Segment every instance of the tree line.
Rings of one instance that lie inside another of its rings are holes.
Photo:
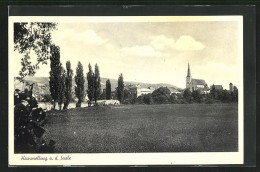
[[[73,70],[71,69],[71,65],[70,61],[66,61],[66,68],[65,70],[60,61],[60,50],[59,46],[53,45],[50,46],[50,72],[49,83],[50,91],[54,109],[55,109],[56,103],[58,103],[59,108],[61,111],[63,103],[63,109],[67,109],[69,104],[72,100],[72,90]],[[87,88],[85,91],[85,82],[84,71],[83,66],[79,60],[76,69],[76,73],[74,78],[75,82],[75,95],[78,100],[75,107],[81,107],[81,104],[86,96],[88,97],[88,106],[91,106],[93,102],[96,106],[98,99],[106,97],[104,98],[108,100],[112,98],[111,84],[109,78],[106,82],[106,88],[102,95],[100,74],[99,67],[96,63],[95,65],[94,72],[90,63],[88,66],[88,71],[86,74],[87,84]],[[124,85],[123,76],[124,75],[120,74],[118,80],[117,98],[121,103],[123,100],[123,95]],[[49,99],[48,95],[45,97]]]
[[[223,90],[219,90],[215,89],[214,84],[213,86],[209,93],[204,94],[199,91],[201,90],[196,90],[192,92],[188,89],[185,89],[182,93],[178,94],[175,93],[171,94],[171,91],[166,87],[161,87],[149,94],[145,94],[137,97],[137,99],[134,103],[141,104],[171,104],[169,103],[176,104],[180,104],[201,103],[205,103],[209,104],[214,103],[237,103],[238,101],[238,90],[235,86],[233,91]]]
[[[88,72],[86,73],[87,83],[87,89],[84,88],[85,80],[84,76],[83,65],[79,61],[76,70],[76,74],[74,78],[76,83],[75,90],[75,94],[78,100],[75,107],[81,107],[81,103],[83,102],[86,95],[88,96],[88,106],[91,106],[92,104],[97,105],[97,100],[102,99],[110,100],[111,99],[116,99],[125,104],[158,104],[173,103],[177,104],[194,103],[219,103],[238,102],[238,90],[235,86],[233,91],[224,90],[220,90],[216,89],[214,85],[213,86],[209,93],[203,94],[198,90],[192,92],[188,89],[184,90],[181,94],[171,94],[171,91],[166,87],[161,87],[148,94],[141,95],[137,97],[137,93],[132,92],[124,87],[124,83],[123,74],[121,73],[118,78],[118,84],[112,96],[111,85],[109,78],[106,82],[106,86],[105,90],[101,90],[101,84],[100,73],[98,65],[96,64],[93,72],[91,64],[88,65]],[[62,66],[60,62],[60,50],[58,46],[53,45],[51,48],[51,64],[50,79],[49,83],[50,87],[51,95],[54,102],[54,110],[57,101],[60,109],[64,103],[63,109],[67,109],[70,102],[72,98],[72,84],[73,70],[72,72],[70,61],[66,61],[66,71]]]

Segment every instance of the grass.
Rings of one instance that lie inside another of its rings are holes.
[[[56,141],[55,150],[59,153],[85,153],[136,152],[229,152],[233,152],[238,151],[238,109],[237,104],[170,104],[164,105],[128,105],[80,108],[72,109],[65,111],[51,111],[47,113],[48,124],[45,126],[46,132],[44,136],[46,140],[51,139]]]

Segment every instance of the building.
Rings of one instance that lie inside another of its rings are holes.
[[[217,90],[223,90],[223,86],[221,85],[214,85],[216,91]],[[210,87],[210,90],[212,90],[213,86],[212,84]]]
[[[131,94],[134,94],[138,97],[141,95],[152,93],[155,89],[151,87],[143,88],[138,84],[136,85],[129,84],[131,85],[127,85],[126,88],[127,89],[129,90]]]
[[[188,62],[188,70],[186,78],[186,89],[188,89],[192,92],[196,90],[200,90],[203,93],[205,93],[209,91],[209,89],[206,82],[204,81],[206,80],[200,79],[193,79],[191,75],[190,66]]]
[[[181,94],[181,92],[177,89],[173,87],[168,87],[168,89],[169,89],[171,93],[169,94]]]
[[[229,91],[232,92],[234,91],[234,86],[231,82],[229,85]]]

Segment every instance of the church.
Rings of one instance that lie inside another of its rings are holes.
[[[204,81],[206,80],[200,79],[193,79],[191,75],[190,66],[188,61],[188,70],[186,78],[186,89],[188,89],[192,92],[196,90],[200,90],[203,93],[207,93],[209,90],[209,88],[206,82]]]

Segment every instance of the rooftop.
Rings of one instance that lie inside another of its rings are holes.
[[[205,80],[201,79],[192,79],[192,83],[196,84],[197,85],[206,85],[206,84]]]

